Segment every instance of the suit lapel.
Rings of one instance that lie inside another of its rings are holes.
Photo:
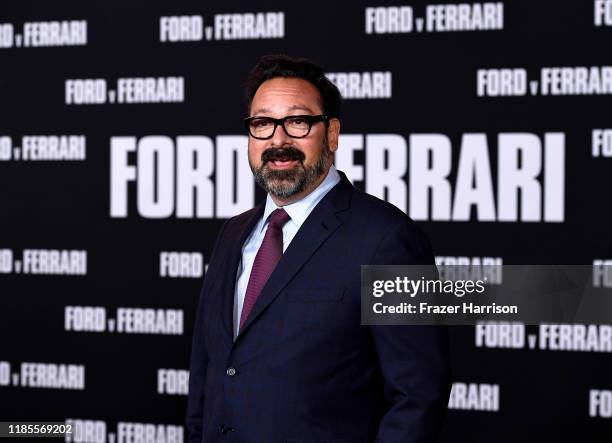
[[[249,326],[253,323],[272,301],[276,299],[282,290],[292,279],[314,253],[325,241],[343,223],[336,214],[349,207],[352,185],[340,170],[341,180],[316,206],[297,232],[266,284],[263,288],[236,341],[248,330]]]
[[[222,319],[225,332],[229,339],[229,344],[233,343],[233,321],[234,299],[237,272],[242,256],[242,248],[248,236],[262,216],[265,208],[265,201],[255,207],[245,215],[245,221],[241,224],[236,224],[236,230],[227,236],[234,239],[232,244],[229,245],[229,260],[226,267],[229,271],[224,277],[224,283],[222,291]]]

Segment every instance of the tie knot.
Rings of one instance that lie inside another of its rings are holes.
[[[277,228],[278,227],[282,228],[282,227],[290,218],[286,211],[282,208],[278,208],[271,213],[270,218],[269,227]]]

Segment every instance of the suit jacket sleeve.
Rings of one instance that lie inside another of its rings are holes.
[[[377,352],[383,379],[385,396],[388,408],[381,421],[376,441],[382,443],[435,442],[446,412],[451,385],[447,329],[441,326],[431,326],[378,325],[370,327]],[[388,265],[434,264],[434,260],[429,242],[424,233],[407,219],[398,224],[385,235],[378,247],[371,264]]]
[[[214,271],[214,265],[217,258],[217,251],[220,243],[222,243],[222,235],[227,223],[227,221],[222,227],[214,246],[209,263],[208,271],[205,276],[198,304],[193,334],[191,357],[190,362],[189,385],[186,426],[187,425],[189,437],[188,438],[189,443],[200,443],[202,438],[202,431],[204,408],[204,395],[206,372],[208,364],[208,355],[203,335],[204,309],[204,301],[207,290],[207,283],[206,276]]]

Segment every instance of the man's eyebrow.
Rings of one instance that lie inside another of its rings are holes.
[[[304,105],[293,105],[289,107],[288,106],[288,111],[301,110],[306,111],[314,115],[314,111],[308,107]],[[260,114],[266,114],[271,112],[271,110],[266,108],[258,108],[252,115],[252,116],[256,116]]]
[[[257,116],[258,114],[262,114],[272,112],[269,109],[265,108],[261,108],[252,114],[252,116]]]

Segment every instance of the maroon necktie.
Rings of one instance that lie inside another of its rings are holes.
[[[239,330],[241,330],[261,291],[276,266],[282,255],[283,251],[283,241],[282,227],[290,218],[284,209],[280,208],[273,211],[270,216],[270,220],[262,243],[256,255],[249,279],[240,319],[240,325]]]

